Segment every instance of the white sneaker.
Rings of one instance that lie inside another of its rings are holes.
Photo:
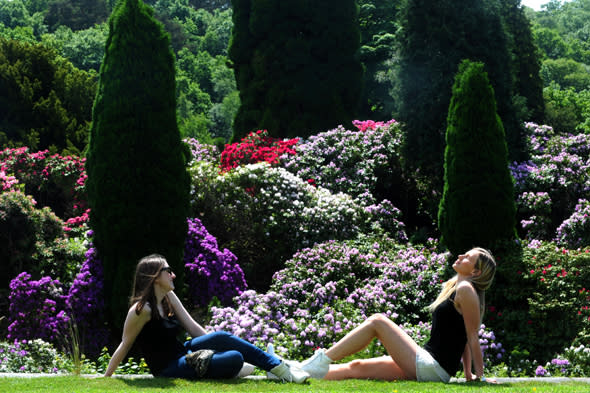
[[[285,361],[281,361],[280,365],[276,366],[267,373],[267,377],[270,379],[276,379],[280,380],[284,382],[292,382],[300,384],[306,381],[310,376],[308,373],[293,365],[288,365]]]
[[[325,377],[329,370],[329,366],[332,361],[327,355],[325,355],[324,349],[317,349],[313,356],[306,360],[301,363],[301,369],[309,374],[313,378],[317,379],[321,379]]]
[[[238,374],[237,377],[239,378],[243,378],[252,374],[254,370],[255,367],[251,364],[246,362],[244,362],[242,368]]]
[[[269,344],[268,343],[266,352],[271,355],[283,361],[292,367],[301,368],[301,363],[297,361],[293,360],[289,360],[282,357],[274,352],[274,348],[273,344]]]

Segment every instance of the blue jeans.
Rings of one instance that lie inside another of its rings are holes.
[[[250,343],[224,331],[219,331],[201,336],[188,341],[184,345],[187,350],[187,354],[202,349],[210,349],[216,351],[212,358],[208,369],[203,378],[211,379],[232,378],[238,374],[242,367],[245,361],[264,370],[268,371],[282,363],[280,359],[267,353]],[[168,365],[159,376],[173,378],[193,379],[197,377],[194,369],[188,365],[184,355]]]

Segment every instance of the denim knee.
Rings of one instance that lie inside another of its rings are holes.
[[[242,354],[240,352],[233,350],[220,352],[213,355],[209,368],[205,376],[207,378],[232,378],[238,375],[243,365],[244,361]]]

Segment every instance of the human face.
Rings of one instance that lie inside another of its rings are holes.
[[[155,282],[157,284],[161,286],[163,290],[169,291],[174,289],[174,285],[173,281],[176,277],[170,266],[166,264],[162,268],[158,277]]]
[[[471,250],[466,253],[459,255],[457,259],[453,264],[453,268],[457,273],[458,275],[465,276],[471,276],[475,273],[477,273],[477,269],[475,267],[477,261],[479,257],[479,252],[476,250]]]

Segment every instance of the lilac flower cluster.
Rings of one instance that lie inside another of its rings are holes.
[[[499,364],[502,360],[505,353],[505,350],[500,342],[496,342],[496,337],[494,332],[482,324],[479,331],[479,338],[480,346],[482,350],[485,362],[487,367]]]
[[[585,199],[580,199],[575,207],[574,211],[571,216],[564,221],[556,230],[556,240],[559,245],[574,248],[583,247],[590,244],[590,202]]]
[[[411,327],[430,319],[426,307],[436,296],[446,263],[446,254],[438,254],[432,249],[396,246],[390,239],[365,239],[348,242],[329,241],[300,251],[287,261],[285,269],[275,273],[270,290],[265,294],[247,291],[237,298],[235,308],[212,308],[213,315],[210,324],[213,330],[224,329],[260,345],[273,343],[277,352],[293,357],[302,357],[310,355],[314,348],[330,345],[372,314],[383,313],[412,332]]]
[[[517,196],[517,203],[523,231],[526,238],[540,238],[545,241],[554,238],[554,232],[561,222],[571,215],[579,199],[590,200],[590,135],[583,134],[575,135],[556,135],[551,127],[538,125],[533,123],[527,123],[526,128],[528,132],[528,148],[531,157],[529,161],[511,164],[511,169],[515,182],[515,188]]]
[[[196,162],[205,161],[211,163],[218,163],[220,158],[220,153],[216,146],[199,142],[197,139],[191,138],[187,138],[183,140],[189,148],[191,155],[191,159],[188,164],[191,165]]]
[[[52,345],[39,339],[34,340],[15,340],[11,343],[4,342],[0,342],[0,373],[58,373],[60,366],[58,353]]]
[[[543,367],[544,366],[539,365],[535,371],[535,375],[538,377],[550,376],[547,374],[549,374],[548,370]]]
[[[379,227],[391,236],[398,242],[402,243],[406,243],[408,239],[405,229],[405,225],[400,219],[403,213],[388,200],[384,199],[379,204],[367,206],[366,209],[372,217],[375,217]],[[377,228],[374,232],[378,232]]]
[[[81,351],[91,357],[98,355],[103,347],[107,344],[107,330],[101,317],[104,311],[104,294],[103,290],[104,280],[102,262],[98,259],[96,249],[90,244],[86,254],[86,258],[79,272],[73,282],[69,290],[66,300],[67,309],[70,311],[82,340],[81,344],[82,346]],[[92,232],[90,230],[88,236],[91,236]]]
[[[187,281],[189,285],[189,293],[195,305],[206,306],[213,297],[217,297],[224,305],[229,305],[234,297],[241,294],[247,287],[242,270],[238,264],[236,256],[230,251],[225,248],[222,252],[218,247],[217,240],[207,230],[198,218],[188,219],[188,234],[186,240],[184,258]]]
[[[551,362],[548,362],[545,367],[539,365],[535,371],[535,375],[539,377],[550,376],[571,376],[571,365],[569,360],[562,358],[558,357],[551,360]]]
[[[379,127],[353,131],[345,129],[341,126],[335,129],[312,136],[306,141],[295,146],[297,155],[286,157],[285,168],[304,180],[313,179],[318,186],[326,187],[334,193],[343,192],[361,200],[368,205],[378,202],[375,193],[379,182],[383,176],[399,176],[401,172],[400,159],[401,155],[402,133],[398,122],[389,122]]]
[[[7,339],[12,340],[18,340],[38,338],[54,343],[63,343],[63,333],[66,329],[70,319],[63,310],[65,309],[66,299],[62,285],[58,280],[54,280],[49,277],[44,277],[39,280],[32,280],[30,274],[23,272],[10,282],[11,292],[9,296],[10,303],[9,310],[9,324]]]

